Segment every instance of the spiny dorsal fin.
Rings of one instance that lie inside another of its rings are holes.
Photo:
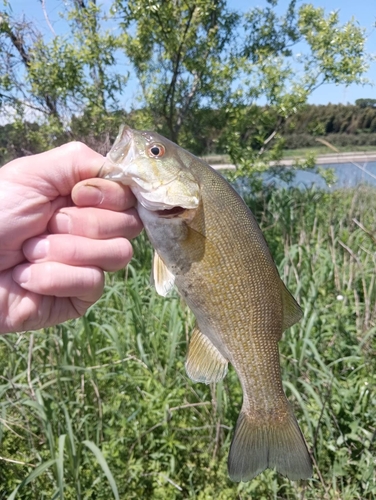
[[[187,374],[193,381],[200,382],[208,384],[213,382],[217,382],[223,379],[227,373],[228,362],[227,361],[207,337],[195,326],[191,339],[188,352],[187,360],[185,365]]]
[[[283,327],[282,331],[284,331],[288,328],[295,324],[302,318],[303,314],[302,310],[299,305],[291,294],[281,280],[281,289],[283,308]]]
[[[157,252],[154,252],[153,263],[152,282],[158,294],[165,297],[168,293],[173,287],[175,279],[175,277],[168,269],[162,260]]]

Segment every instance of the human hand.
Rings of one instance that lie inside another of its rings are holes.
[[[143,227],[134,208],[135,200],[129,188],[113,182],[95,178],[104,162],[104,158],[83,144],[73,142],[41,154],[17,159],[0,168],[0,333],[39,329],[81,316],[102,295],[104,284],[104,271],[116,271],[126,266],[132,257],[132,248],[128,240],[136,236]]]

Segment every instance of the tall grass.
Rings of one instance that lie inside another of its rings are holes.
[[[282,277],[304,308],[304,319],[285,333],[280,345],[284,385],[310,447],[315,464],[314,479],[295,484],[269,470],[249,483],[234,484],[228,481],[226,463],[230,441],[241,403],[241,390],[234,371],[230,369],[225,381],[214,386],[192,383],[185,374],[184,361],[193,319],[176,294],[166,299],[158,297],[149,284],[151,249],[143,235],[135,241],[135,258],[126,270],[107,276],[106,293],[84,318],[42,331],[0,337],[0,498],[47,499],[211,499],[370,499],[376,497],[375,459],[376,451],[376,329],[375,238],[373,234],[376,218],[375,191],[366,188],[355,191],[337,191],[333,193],[311,190],[267,191],[248,200],[267,237]]]

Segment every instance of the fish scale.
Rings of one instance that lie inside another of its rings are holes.
[[[281,280],[265,240],[254,216],[241,198],[224,178],[203,161],[156,133],[135,131],[125,127],[121,131],[102,169],[101,176],[129,185],[138,200],[137,208],[149,238],[156,252],[153,266],[155,287],[164,296],[174,284],[196,317],[197,325],[192,335],[186,365],[187,373],[193,380],[208,383],[220,381],[226,374],[228,361],[232,364],[239,378],[243,392],[243,402],[229,453],[228,466],[230,478],[236,481],[248,481],[267,468],[273,468],[293,480],[310,478],[312,471],[312,463],[306,444],[282,387],[278,346],[283,331],[298,321],[303,313]]]

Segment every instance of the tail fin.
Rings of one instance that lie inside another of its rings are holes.
[[[228,465],[229,476],[234,481],[238,482],[251,480],[267,468],[275,468],[278,472],[292,480],[306,479],[312,476],[312,462],[301,431],[291,409],[288,408],[285,418],[279,421],[257,421],[242,410],[239,416],[229,454]]]

